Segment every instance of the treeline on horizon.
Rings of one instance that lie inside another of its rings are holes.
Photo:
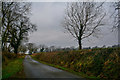
[[[37,46],[35,43],[29,43],[25,44],[21,44],[18,49],[18,53],[23,54],[27,53],[28,54],[38,53],[43,52],[47,52],[60,51],[66,51],[75,50],[79,50],[79,47],[73,47],[75,46],[67,47],[62,47],[58,46],[60,47],[52,46],[48,46],[41,44]],[[100,47],[96,46],[92,47],[83,47],[83,49],[94,49],[107,48],[117,48],[118,47],[119,49],[119,45],[107,46],[104,45]],[[10,48],[8,48],[8,52],[13,53],[14,53],[14,49]]]

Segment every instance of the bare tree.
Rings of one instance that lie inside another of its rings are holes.
[[[79,45],[79,49],[82,49],[82,42],[81,42],[83,39],[88,37],[92,35],[97,33],[99,31],[98,27],[104,25],[102,22],[102,21],[104,18],[106,14],[102,11],[102,9],[103,3],[87,2],[76,2],[74,3],[69,3],[67,6],[66,14],[64,19],[63,24],[64,28],[75,38],[77,39]]]

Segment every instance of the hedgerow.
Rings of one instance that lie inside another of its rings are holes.
[[[94,76],[98,78],[111,79],[119,79],[120,77],[120,48],[102,48],[98,49],[90,49],[86,50],[70,51],[64,51],[54,52],[50,52],[34,54],[33,57],[40,60],[48,63],[57,65],[71,69],[77,72],[83,72],[83,73],[88,75],[89,76]]]

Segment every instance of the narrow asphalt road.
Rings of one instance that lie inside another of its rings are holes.
[[[68,72],[55,68],[44,64],[37,62],[39,61],[34,60],[28,55],[27,54],[23,63],[24,65],[24,71],[26,75],[26,78],[67,78],[65,79],[69,78],[67,79],[69,80],[73,78],[75,79],[73,80],[86,80],[78,76]]]

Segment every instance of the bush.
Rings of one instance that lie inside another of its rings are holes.
[[[7,52],[2,52],[2,62],[4,62],[4,63],[8,61],[9,60],[15,59],[16,58],[16,54]]]

